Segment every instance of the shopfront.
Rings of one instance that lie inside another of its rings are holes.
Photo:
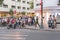
[[[44,21],[45,24],[48,28],[48,20],[50,15],[54,16],[52,15],[55,15],[56,18],[56,20],[58,16],[56,16],[60,14],[60,6],[52,6],[50,7],[45,7],[43,11]]]
[[[0,17],[6,17],[10,16],[9,13],[10,12],[6,12],[0,11]]]

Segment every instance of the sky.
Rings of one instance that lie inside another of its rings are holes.
[[[43,7],[53,6],[57,6],[59,0],[43,0]]]

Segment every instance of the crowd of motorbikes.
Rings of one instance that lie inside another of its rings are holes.
[[[8,29],[12,28],[16,28],[18,25],[21,29],[21,25],[23,27],[25,27],[26,23],[28,25],[33,25],[31,24],[35,25],[39,23],[35,23],[34,18],[30,17],[24,17],[16,18],[12,17],[11,19],[11,17],[6,19],[4,18],[3,17],[0,23],[3,25],[7,25],[8,27],[7,26]],[[55,29],[57,25],[56,24],[56,18],[54,14],[52,18],[52,15],[50,15],[48,22],[48,27],[54,29]]]
[[[27,24],[29,27],[30,25],[34,25],[35,21],[34,23],[34,18],[32,17],[27,17],[23,16],[23,17],[16,18],[14,17],[2,18],[1,20],[1,24],[5,26],[6,24],[7,28],[7,29],[14,28],[12,29],[21,28],[25,28]]]

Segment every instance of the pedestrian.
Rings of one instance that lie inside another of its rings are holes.
[[[19,28],[21,28],[21,21],[22,17],[20,15],[19,20]]]
[[[12,25],[11,20],[12,20],[11,17],[9,22],[8,23],[9,18],[7,19],[8,27],[7,26],[8,29],[12,28]]]
[[[54,27],[55,29],[57,25],[56,24],[56,19],[55,15],[53,15]]]
[[[25,27],[25,17],[23,17],[22,20],[22,27]]]
[[[7,21],[7,27],[9,27],[10,18],[8,16]]]
[[[28,19],[28,25],[31,25],[31,20],[32,20],[30,16]]]
[[[5,20],[4,22],[4,18],[2,18],[2,24],[4,27]]]
[[[52,26],[54,22],[51,14],[48,21],[48,27],[51,28],[52,28]]]
[[[32,23],[34,26],[35,21],[33,16],[32,19]]]
[[[10,20],[9,16],[7,19],[7,24],[9,24]]]
[[[13,18],[12,17],[11,22],[12,28],[16,27],[15,26],[15,19]]]
[[[16,22],[16,26],[19,27],[19,19],[17,17]]]
[[[39,26],[38,17],[37,15],[35,18],[35,27]]]
[[[1,19],[0,17],[0,27],[1,25],[2,17]]]

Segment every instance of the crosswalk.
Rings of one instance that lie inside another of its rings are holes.
[[[26,40],[26,36],[27,37],[29,36],[25,34],[19,34],[21,33],[16,31],[14,32],[13,32],[9,31],[11,32],[4,31],[0,31],[0,40]]]
[[[13,33],[13,35],[9,34],[11,35],[7,34],[9,35],[3,34],[5,35],[0,35],[0,40],[25,40],[27,38],[24,38],[28,35],[17,35],[19,34],[14,35]]]

